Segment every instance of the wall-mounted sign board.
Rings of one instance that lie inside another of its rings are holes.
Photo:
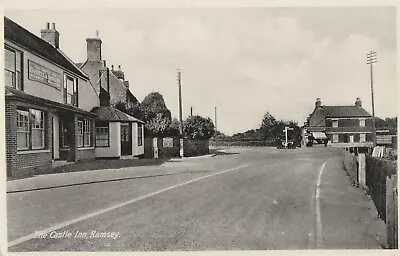
[[[30,60],[28,62],[28,79],[46,84],[59,90],[61,90],[62,86],[62,75],[52,70],[34,62]]]

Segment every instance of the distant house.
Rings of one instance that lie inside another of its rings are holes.
[[[357,98],[354,105],[346,106],[323,106],[319,97],[316,99],[314,110],[309,117],[307,130],[315,137],[321,138],[325,136],[330,141],[332,146],[339,147],[373,147],[373,136],[372,117],[366,110],[362,108],[362,102],[360,98]]]

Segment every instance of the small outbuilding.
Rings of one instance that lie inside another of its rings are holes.
[[[119,158],[125,156],[140,156],[144,154],[144,122],[121,111],[111,106],[101,106],[93,108],[92,112],[96,114],[95,123],[96,136],[95,137],[95,154],[96,158]]]

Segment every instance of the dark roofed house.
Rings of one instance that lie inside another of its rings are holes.
[[[4,17],[5,82],[6,137],[7,176],[21,176],[35,174],[50,169],[53,165],[68,161],[73,162],[85,159],[95,158],[94,137],[94,120],[95,114],[89,111],[94,107],[99,105],[99,99],[89,82],[89,77],[72,62],[60,49],[60,35],[54,24],[46,23],[45,28],[41,30],[41,38],[35,35],[8,18]]]
[[[309,118],[309,124],[307,129],[310,133],[315,134],[317,137],[326,136],[326,139],[330,141],[332,146],[343,147],[373,147],[373,136],[372,117],[366,110],[362,108],[362,102],[360,98],[357,98],[355,104],[351,106],[323,106],[320,99],[317,98],[314,109]]]

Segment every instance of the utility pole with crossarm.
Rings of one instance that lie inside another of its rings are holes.
[[[373,63],[376,63],[377,61],[376,51],[370,51],[367,55],[367,64],[370,65],[370,70],[371,86],[371,90],[372,108],[372,113],[373,121],[372,119],[373,135],[373,145],[375,148],[376,144],[376,137],[375,118],[375,114],[374,99],[373,80]]]

